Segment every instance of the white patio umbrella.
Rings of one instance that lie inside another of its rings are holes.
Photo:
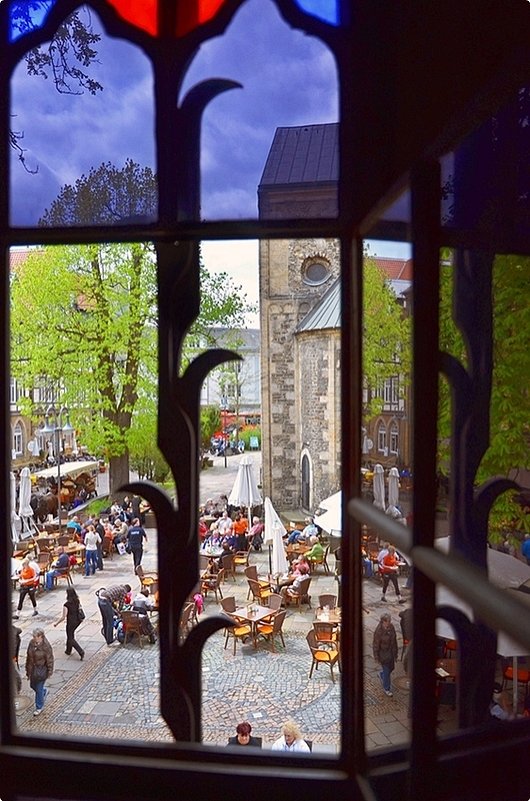
[[[319,509],[325,510],[314,517],[316,525],[329,533],[342,531],[342,491],[339,491],[320,502]]]
[[[530,567],[511,555],[489,548],[487,554],[488,577],[491,582],[502,589],[512,592],[526,582],[530,582]],[[527,655],[527,650],[503,632],[499,632],[497,639],[497,652],[500,656],[513,658],[514,677],[516,674],[518,657]],[[449,605],[461,610],[469,619],[474,620],[472,609],[449,590],[439,584],[436,589],[436,605]],[[436,619],[436,632],[438,636],[450,639],[454,637],[455,633],[449,623],[442,619]],[[435,546],[448,553],[450,537],[436,539]],[[517,709],[518,699],[517,681],[513,682],[513,695],[514,709]],[[530,596],[521,592],[517,595],[526,600]]]
[[[235,506],[242,506],[248,509],[249,526],[250,525],[252,516],[252,508],[262,503],[262,497],[257,486],[253,471],[253,463],[251,455],[244,455],[241,459],[234,484],[228,499],[229,504]]]
[[[18,513],[22,521],[22,532],[26,531],[31,531],[34,526],[33,511],[30,503],[32,487],[31,484],[31,477],[29,468],[26,467],[22,469],[20,477],[19,496],[19,504]]]
[[[287,532],[269,497],[266,497],[264,501],[264,544],[269,545],[269,569],[272,576],[277,577],[287,573],[289,566],[284,547],[283,541],[283,537]]]
[[[388,506],[397,507],[399,500],[399,472],[396,467],[392,467],[389,472],[388,483]]]
[[[10,472],[10,488],[11,510],[11,529],[13,542],[18,542],[20,538],[20,518],[16,511],[16,481],[14,472]]]
[[[384,474],[384,470],[381,464],[377,463],[374,467],[373,484],[373,497],[374,495],[373,505],[385,511],[385,497]]]

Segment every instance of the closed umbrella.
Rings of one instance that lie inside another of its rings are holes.
[[[262,503],[262,498],[257,485],[253,470],[253,463],[251,455],[244,455],[239,464],[238,470],[234,484],[228,499],[229,505],[244,507],[248,509],[248,518],[250,523],[252,515],[252,507],[256,506]]]
[[[398,507],[399,497],[399,472],[396,467],[392,467],[389,472],[388,483],[388,505],[394,507]]]
[[[289,566],[284,547],[283,541],[283,537],[287,532],[279,516],[273,506],[270,498],[266,497],[264,501],[264,544],[269,545],[269,569],[272,576],[277,577],[287,573]]]
[[[384,475],[384,471],[382,465],[378,463],[374,466],[373,485],[373,497],[374,495],[373,505],[385,511],[385,498]]]
[[[22,532],[31,530],[34,524],[33,517],[33,510],[30,503],[32,487],[31,484],[31,477],[29,468],[26,467],[21,470],[19,493],[19,506],[18,513],[22,521]]]
[[[11,510],[11,529],[13,542],[18,542],[20,538],[19,532],[20,522],[20,518],[16,511],[16,481],[14,472],[10,472],[10,488]]]

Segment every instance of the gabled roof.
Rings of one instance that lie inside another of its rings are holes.
[[[336,182],[338,178],[338,122],[324,124],[277,128],[259,185],[286,185],[321,182]]]
[[[404,279],[409,281],[413,279],[412,266],[412,259],[407,259],[407,260],[385,257],[373,257],[377,264],[386,274],[390,280]]]

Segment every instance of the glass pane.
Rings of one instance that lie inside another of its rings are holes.
[[[306,196],[308,189],[313,189],[317,203],[305,202],[304,217],[336,216],[336,185],[338,162],[336,126],[323,125],[337,121],[338,88],[335,64],[331,53],[320,41],[288,28],[272,2],[252,0],[241,7],[223,37],[202,44],[187,74],[182,98],[191,87],[213,75],[242,83],[242,90],[226,92],[209,104],[203,116],[201,159],[202,217],[206,219],[256,218],[260,188],[259,214],[262,218],[279,217],[278,212],[263,206],[263,193],[279,195],[284,207],[281,216],[300,216],[298,189]],[[274,166],[270,160],[277,147],[275,136],[288,137],[289,150],[282,153],[281,164]],[[323,210],[321,202],[322,193],[331,198]]]
[[[411,520],[413,475],[412,452],[411,365],[411,325],[413,274],[410,245],[406,242],[372,240],[366,241],[363,269],[364,297],[363,389],[362,474],[362,496],[406,526]],[[368,750],[407,742],[409,738],[408,708],[409,702],[409,682],[407,672],[406,644],[411,637],[408,631],[412,597],[411,572],[406,560],[381,538],[378,531],[362,526],[363,608],[368,614],[363,614],[365,649],[365,708],[366,746]],[[398,651],[395,667],[389,675],[382,676],[382,665],[373,656],[374,643],[379,654],[381,614],[390,613],[397,639]],[[386,230],[383,220],[377,230]]]
[[[322,529],[320,535],[326,562],[316,558],[310,576],[311,607],[295,604],[287,589],[296,576],[289,568],[305,549],[294,530],[310,536],[312,531],[307,520],[340,484],[340,391],[336,367],[340,358],[339,244],[335,241],[319,239],[251,242],[203,243],[201,249],[206,268],[221,278],[230,295],[259,306],[246,312],[243,324],[216,326],[210,331],[216,342],[238,352],[243,358],[212,371],[202,390],[202,439],[204,457],[200,483],[202,560],[204,570],[230,525],[222,513],[227,506],[237,533],[239,511],[249,522],[251,541],[248,562],[267,587],[262,589],[263,597],[279,587],[290,601],[280,634],[274,635],[274,645],[264,637],[273,635],[262,625],[256,643],[250,638],[226,642],[224,632],[214,635],[206,645],[203,660],[203,741],[222,748],[235,735],[238,723],[250,722],[253,736],[262,738],[262,747],[269,749],[281,736],[281,723],[290,717],[299,725],[303,739],[311,741],[313,755],[337,755],[340,745],[340,673],[336,663],[333,668],[333,682],[329,666],[321,664],[309,679],[311,652],[306,639],[313,626],[320,595],[332,595],[321,606],[332,606],[338,599],[334,557],[328,549],[330,532]],[[232,574],[228,565],[222,600],[206,587],[203,612],[207,615],[218,613],[221,604],[232,604],[245,617],[251,604],[264,605],[252,597],[243,559]],[[251,508],[238,493],[237,477],[247,459],[260,495]],[[317,258],[328,274],[325,281],[315,286],[305,281],[307,269]],[[280,533],[291,539],[287,554]],[[268,545],[276,527],[277,542]],[[327,309],[324,323],[320,310]]]
[[[31,54],[19,64],[12,78],[12,129],[15,134],[15,145],[12,149],[10,197],[11,205],[11,223],[16,226],[96,224],[100,222],[153,221],[157,215],[156,184],[151,175],[155,159],[152,70],[149,62],[137,47],[105,35],[97,15],[79,10],[78,16],[86,46],[87,66],[74,57],[73,49],[80,46],[69,33],[67,37],[69,44],[63,56],[44,43],[39,59]],[[71,189],[79,181],[87,188],[84,194]],[[115,186],[112,169],[121,173],[121,180]],[[75,206],[71,202],[72,191],[80,200]],[[152,188],[146,193],[144,179],[148,178]],[[53,205],[62,192],[61,203]],[[89,32],[93,39],[85,40]]]
[[[10,4],[9,17],[10,21],[9,36],[12,41],[42,26],[45,22],[49,13],[55,4],[56,0],[23,0],[11,0]]]
[[[440,336],[442,350],[452,356],[466,370],[469,381],[465,403],[472,401],[472,415],[464,409],[457,393],[452,395],[446,377],[440,383],[439,444],[440,495],[438,503],[446,519],[446,534],[451,534],[451,544],[462,550],[466,545],[461,535],[469,527],[460,500],[466,488],[466,476],[461,466],[463,450],[472,464],[477,464],[477,448],[485,448],[473,478],[477,489],[494,476],[515,480],[521,489],[504,493],[495,500],[489,513],[487,531],[487,563],[490,580],[499,586],[518,592],[530,578],[530,569],[527,565],[528,497],[526,486],[526,422],[528,418],[528,402],[523,384],[528,356],[524,333],[527,308],[525,293],[530,274],[530,257],[516,254],[497,254],[487,266],[482,254],[469,249],[464,256],[457,249],[443,248],[441,258]],[[528,661],[520,646],[501,632],[497,641],[496,681],[502,685],[506,667],[513,667],[514,656],[519,661],[518,669],[528,669]],[[494,701],[493,716],[503,718],[502,710],[523,711],[524,692],[510,681]],[[473,335],[477,327],[473,297],[488,294],[491,286],[492,303],[491,338],[485,324],[479,338]],[[438,588],[438,603],[449,603],[473,619],[472,611],[453,594]],[[458,648],[455,632],[446,621],[437,620],[437,633],[446,641],[452,641],[452,652]],[[491,397],[482,389],[491,362]],[[438,543],[445,551],[449,546],[449,536]],[[471,370],[471,364],[482,367]],[[477,291],[470,294],[470,285]]]
[[[137,738],[164,741],[173,739],[159,714],[158,695],[159,656],[156,641],[157,610],[141,616],[143,649],[135,635],[122,647],[126,609],[157,605],[157,533],[155,521],[138,496],[130,495],[130,506],[114,505],[116,487],[137,475],[162,482],[169,472],[156,446],[156,384],[157,354],[154,250],[149,243],[21,248],[11,252],[11,360],[12,382],[10,415],[12,442],[13,621],[21,637],[19,667],[24,676],[28,648],[32,653],[31,632],[41,626],[55,656],[55,670],[46,684],[49,693],[41,715],[33,716],[41,701],[24,680],[16,699],[17,727],[24,734],[130,740]],[[145,527],[148,541],[143,543],[143,580],[134,575],[133,558],[123,548],[137,516]],[[73,587],[86,614],[71,642],[67,633],[76,620],[72,611],[61,621],[65,602]],[[113,625],[111,607],[95,592],[117,586],[133,588],[131,593],[110,595],[119,608]],[[22,561],[29,553],[36,564],[38,588],[34,595],[32,565]],[[120,411],[126,396],[130,399],[132,417]],[[91,520],[100,538],[90,533]],[[140,593],[140,582],[148,591],[147,597]],[[28,578],[28,595],[22,586]]]

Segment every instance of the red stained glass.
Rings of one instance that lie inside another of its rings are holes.
[[[108,0],[109,3],[124,20],[147,32],[152,35],[156,35],[158,28],[158,0]]]
[[[211,20],[224,4],[225,0],[179,0],[172,0],[177,4],[177,25],[176,36],[182,36],[191,32],[197,27]],[[158,8],[159,0],[107,0],[124,20],[153,35],[158,35]],[[163,0],[164,3],[171,0]]]

